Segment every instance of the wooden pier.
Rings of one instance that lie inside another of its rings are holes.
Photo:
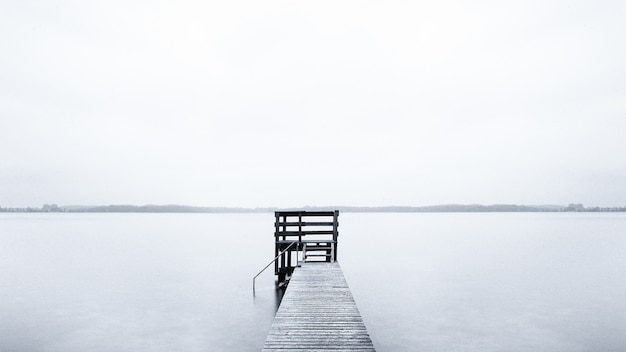
[[[262,352],[279,351],[375,351],[373,345],[345,279],[342,270],[337,262],[330,263],[307,263],[296,269],[293,274],[279,308],[264,346]]]
[[[338,221],[339,211],[284,211],[275,213],[275,254],[279,259],[275,261],[275,273],[278,277],[279,284],[288,281],[295,268],[302,262],[313,261],[334,262],[337,257]],[[312,218],[316,221],[306,221]]]
[[[338,211],[332,212],[276,212],[275,234],[276,246],[275,272],[281,284],[288,284],[262,352],[281,351],[351,351],[370,352],[375,350],[342,271],[337,261]],[[305,222],[308,216],[323,217],[330,217],[329,221]],[[307,230],[307,226],[326,227],[325,229]]]

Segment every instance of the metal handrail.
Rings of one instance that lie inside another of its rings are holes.
[[[257,274],[253,277],[253,295],[255,292],[255,279],[273,263],[281,256],[291,247],[295,244],[299,242],[297,239],[296,241],[294,241],[281,252],[271,261]]]

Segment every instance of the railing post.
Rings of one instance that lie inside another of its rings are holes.
[[[287,224],[286,226],[287,220],[287,216],[283,216],[282,220],[283,222],[282,230],[283,232],[283,237],[282,239],[283,241],[287,239],[286,233],[287,229]],[[280,258],[281,263],[280,267],[281,271],[285,269],[286,265],[285,257],[284,256]]]
[[[338,221],[339,211],[335,209],[333,217],[333,241],[334,245],[333,256],[334,260],[333,261],[337,259],[337,254],[338,234],[338,225],[339,227]]]
[[[278,256],[279,250],[279,243],[278,245],[279,239],[279,213],[275,211],[275,256]],[[279,272],[279,265],[278,261],[275,261],[275,274],[276,276]]]

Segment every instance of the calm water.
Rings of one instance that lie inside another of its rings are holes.
[[[378,351],[626,351],[626,214],[492,213],[488,214],[340,214],[339,260]],[[258,351],[262,346],[277,307],[278,298],[271,269],[258,279],[256,298],[251,295],[251,279],[273,256],[273,214],[0,214],[0,351]]]

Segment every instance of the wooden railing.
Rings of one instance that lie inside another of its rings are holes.
[[[286,252],[290,248],[294,245],[298,243],[298,241],[293,241],[287,248],[280,253],[271,261],[259,272],[253,277],[253,295],[255,292],[255,281],[258,276],[262,273],[273,263]]]
[[[279,283],[287,281],[294,269],[299,263],[301,257],[303,262],[312,261],[318,261],[333,262],[337,260],[338,219],[339,211],[283,211],[275,212],[275,255],[286,252],[280,259],[275,261],[275,273],[278,277]],[[297,241],[296,245],[292,246],[293,241]],[[306,221],[310,219],[314,217],[314,221]]]

